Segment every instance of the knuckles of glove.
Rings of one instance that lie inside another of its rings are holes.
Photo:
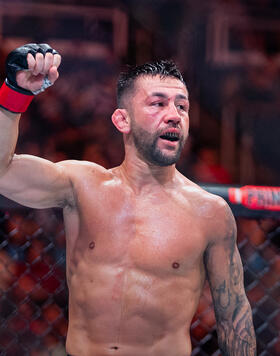
[[[6,76],[7,74],[6,84],[13,89],[23,94],[30,95],[34,94],[30,91],[20,87],[17,85],[16,76],[16,72],[23,70],[28,70],[27,56],[29,52],[35,59],[36,53],[42,53],[44,57],[48,52],[53,54],[57,54],[59,53],[47,44],[38,44],[30,43],[17,48],[11,52],[9,54],[6,61]]]

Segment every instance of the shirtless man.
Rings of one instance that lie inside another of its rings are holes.
[[[198,304],[206,276],[209,280],[214,303],[220,349],[223,355],[240,356],[256,355],[255,338],[250,307],[244,291],[242,266],[236,244],[236,226],[230,210],[224,200],[206,192],[179,173],[174,167],[188,134],[189,124],[189,106],[188,91],[180,73],[172,63],[163,61],[150,65],[143,65],[121,76],[118,86],[118,107],[112,115],[113,124],[123,135],[126,156],[120,166],[107,170],[97,164],[72,160],[55,163],[34,156],[14,154],[20,115],[13,112],[23,112],[32,98],[31,93],[56,82],[61,56],[45,45],[39,47],[34,45],[21,48],[8,57],[8,79],[0,91],[0,156],[1,166],[0,193],[23,205],[34,208],[59,207],[63,209],[67,243],[67,278],[69,289],[69,326],[66,347],[68,353],[74,356],[187,356],[191,355],[190,325]]]

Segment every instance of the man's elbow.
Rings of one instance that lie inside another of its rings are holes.
[[[9,169],[15,155],[14,154],[12,155],[7,156],[9,157],[4,157],[0,159],[0,180],[6,174]]]

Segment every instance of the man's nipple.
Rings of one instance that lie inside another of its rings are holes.
[[[118,350],[119,348],[120,347],[114,346],[113,345],[110,349]]]
[[[178,269],[180,266],[181,265],[177,262],[174,262],[172,265],[172,266],[174,269]]]
[[[93,241],[92,240],[89,244],[89,249],[94,249],[95,247],[95,242]]]

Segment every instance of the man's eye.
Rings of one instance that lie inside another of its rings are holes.
[[[164,105],[164,103],[162,102],[154,102],[150,105],[154,106],[163,107]]]
[[[180,104],[176,106],[178,107],[178,109],[183,111],[187,111],[187,106],[185,105]]]

